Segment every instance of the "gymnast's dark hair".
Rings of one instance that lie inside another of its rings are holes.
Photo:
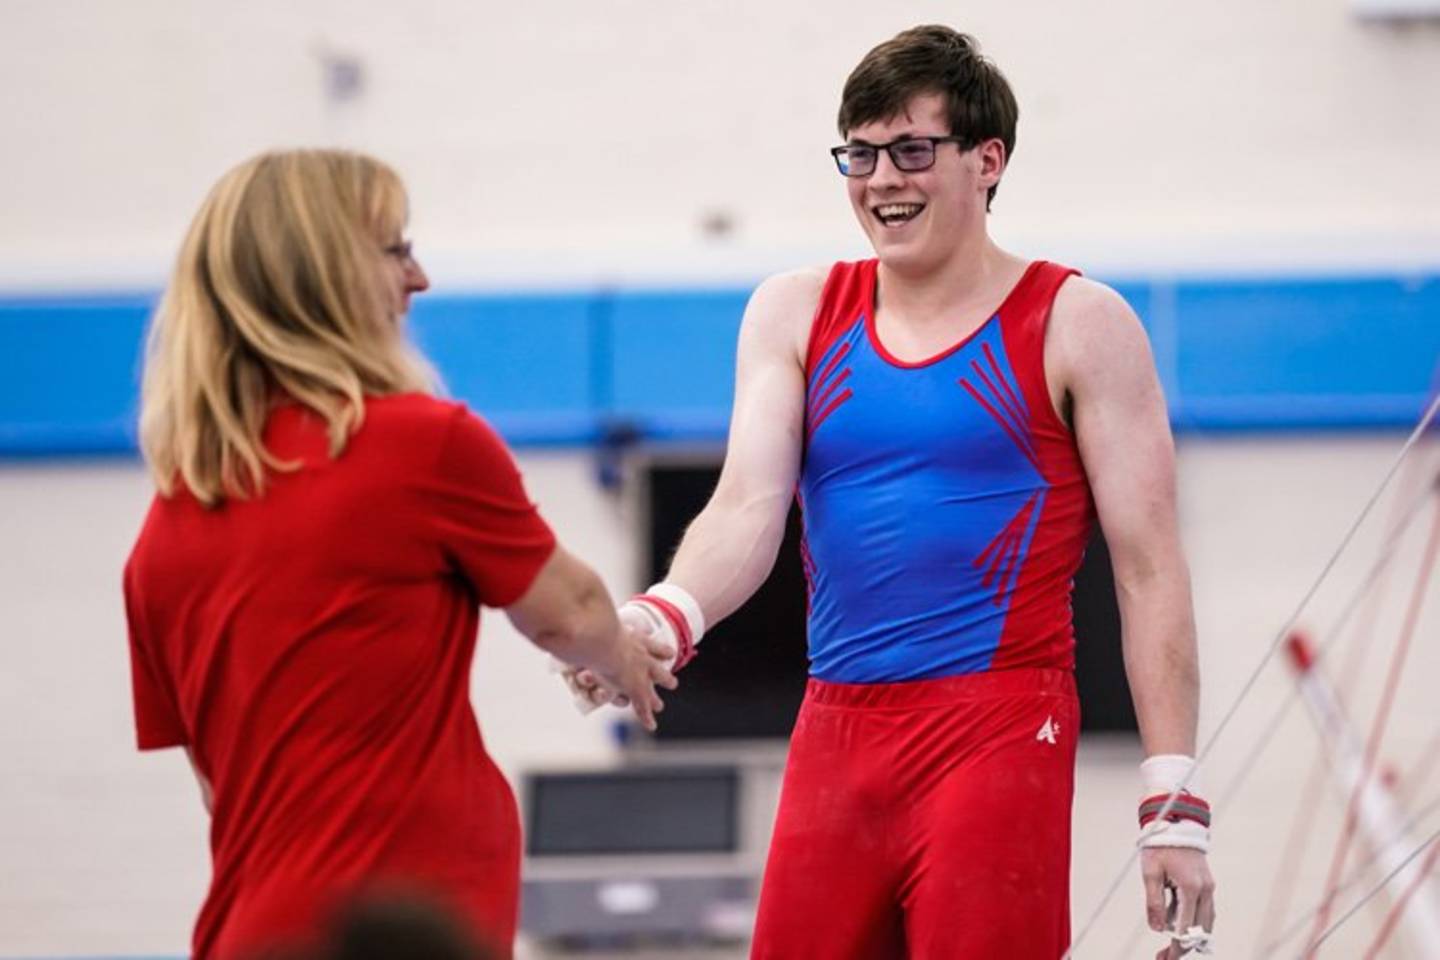
[[[938,93],[947,100],[950,134],[964,138],[960,146],[967,150],[989,139],[999,139],[1004,145],[1007,163],[1014,151],[1018,106],[1008,81],[992,61],[980,55],[978,43],[972,37],[941,25],[922,25],[907,30],[871,49],[846,79],[837,121],[842,138],[861,124],[887,120],[900,115],[915,96]],[[998,187],[992,185],[987,195],[987,209]]]

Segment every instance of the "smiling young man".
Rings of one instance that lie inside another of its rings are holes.
[[[1175,934],[1161,955],[1206,949],[1215,911],[1207,863],[1208,807],[1191,794],[1163,803],[1189,772],[1195,739],[1198,675],[1191,598],[1175,517],[1174,453],[1163,400],[1143,328],[1119,295],[1068,268],[1004,252],[988,237],[986,215],[1014,149],[1017,106],[1006,80],[965,35],[932,25],[906,31],[868,53],[845,84],[838,122],[846,143],[832,151],[876,259],[775,276],[758,287],[742,321],[730,442],[716,493],[683,538],[666,580],[621,609],[624,618],[651,621],[687,660],[705,627],[741,606],[774,564],[791,497],[798,496],[804,514],[811,678],[794,733],[760,904],[752,956],[790,960],[993,957],[1057,960],[1069,942],[1070,823],[1078,713],[1073,681],[1072,579],[1097,518],[1110,545],[1123,620],[1125,658],[1143,740],[1142,865],[1150,926]],[[606,697],[587,677],[570,677],[580,691]]]

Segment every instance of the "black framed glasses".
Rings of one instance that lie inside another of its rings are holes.
[[[964,146],[967,142],[964,137],[951,136],[908,137],[882,144],[854,143],[834,147],[830,151],[841,174],[848,177],[864,177],[873,173],[877,165],[879,152],[883,150],[887,152],[894,167],[902,172],[916,172],[928,169],[934,165],[936,157],[936,145],[943,143],[956,143]]]

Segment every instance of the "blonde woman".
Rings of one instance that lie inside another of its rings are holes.
[[[185,746],[212,814],[213,882],[194,930],[193,953],[202,959],[306,945],[345,899],[382,889],[427,895],[450,907],[476,937],[508,956],[518,911],[519,823],[512,793],[485,751],[467,694],[480,605],[503,608],[522,634],[564,661],[590,666],[625,691],[647,727],[661,706],[655,687],[675,685],[638,633],[621,629],[606,590],[592,571],[561,548],[527,496],[508,450],[491,428],[460,405],[434,398],[429,368],[405,342],[400,324],[411,297],[429,284],[403,235],[407,198],[395,172],[369,157],[341,151],[293,151],[259,155],[223,176],[194,218],[149,337],[140,442],[159,489],[124,573],[140,749]]]

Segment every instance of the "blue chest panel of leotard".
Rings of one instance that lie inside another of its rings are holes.
[[[805,521],[805,566],[810,588],[809,639],[812,675],[831,682],[874,683],[945,676],[988,670],[1000,643],[1010,603],[1049,489],[1037,466],[1028,428],[1029,414],[1006,351],[998,316],[952,351],[924,365],[905,366],[877,352],[863,315],[831,343],[810,372],[807,387],[807,436],[799,494]]]

